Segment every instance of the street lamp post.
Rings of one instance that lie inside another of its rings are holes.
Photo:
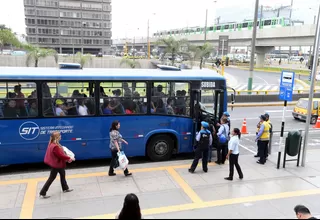
[[[74,58],[75,53],[74,42],[73,35],[72,31],[73,33],[73,30],[71,26],[70,28],[70,32],[72,44],[72,49],[73,63],[75,62],[75,56]]]
[[[147,29],[147,42],[148,46],[147,44],[148,50],[148,59],[150,59],[151,52],[150,37],[150,18],[148,18]],[[154,15],[157,13],[152,13],[152,15]]]
[[[314,43],[313,52],[313,63],[311,71],[311,83],[310,87],[309,96],[308,107],[306,124],[305,131],[304,142],[302,160],[302,165],[304,168],[306,161],[306,156],[308,144],[308,138],[310,125],[311,117],[312,107],[314,92],[315,80],[317,67],[319,54],[320,34],[320,4],[319,7],[318,16]]]
[[[248,81],[248,90],[251,91],[252,91],[253,77],[254,64],[255,52],[256,37],[257,31],[257,24],[258,16],[259,4],[259,0],[256,0],[255,7],[255,11],[253,29],[252,38],[251,49],[250,66],[250,70],[249,68],[250,73]],[[248,93],[251,94],[251,92]]]

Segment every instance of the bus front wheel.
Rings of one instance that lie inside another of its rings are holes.
[[[147,149],[147,154],[149,158],[153,161],[163,161],[168,160],[171,158],[173,151],[174,146],[174,142],[170,136],[166,135],[159,135],[152,137],[152,138],[148,144]]]

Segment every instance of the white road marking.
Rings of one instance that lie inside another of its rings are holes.
[[[284,111],[282,110],[267,110],[264,112],[271,113],[281,113]],[[286,110],[286,112],[292,112],[292,110]]]
[[[253,90],[255,91],[259,91],[262,90],[262,88],[266,87],[264,86],[266,85],[256,85],[258,86],[254,86]],[[266,89],[263,89],[264,90]]]
[[[246,147],[241,144],[239,144],[239,146],[254,154],[256,155],[258,153]]]
[[[265,82],[265,84],[269,85],[269,83],[264,79],[260,77],[256,76],[254,77],[257,78]]]

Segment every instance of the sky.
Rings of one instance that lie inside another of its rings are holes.
[[[241,21],[244,19],[253,19],[255,0],[112,0],[112,34],[114,39],[137,36],[138,37],[147,37],[148,18],[149,20],[150,33],[169,29],[196,26],[200,25],[204,26],[206,9],[208,9],[208,24],[213,24],[215,16],[221,16],[220,22],[229,21]],[[13,31],[21,34],[25,33],[24,11],[23,0],[0,0],[0,23],[10,27]],[[317,13],[320,2],[320,0],[293,0],[293,18],[303,20],[308,24],[313,23],[314,17]],[[291,4],[291,0],[260,0],[260,5],[274,7]]]

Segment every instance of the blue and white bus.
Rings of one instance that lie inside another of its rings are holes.
[[[55,131],[60,131],[62,135],[62,145],[66,146],[76,154],[77,160],[83,160],[110,157],[109,144],[109,129],[112,121],[119,120],[121,124],[121,132],[123,136],[130,144],[124,149],[128,157],[137,156],[147,156],[154,161],[168,160],[173,154],[192,152],[195,133],[201,120],[216,121],[227,108],[227,94],[225,78],[210,70],[163,71],[156,69],[95,69],[73,70],[53,68],[17,68],[5,67],[0,69],[0,165],[5,165],[42,162],[47,147],[50,134]],[[202,103],[210,103],[210,112],[205,110]]]

